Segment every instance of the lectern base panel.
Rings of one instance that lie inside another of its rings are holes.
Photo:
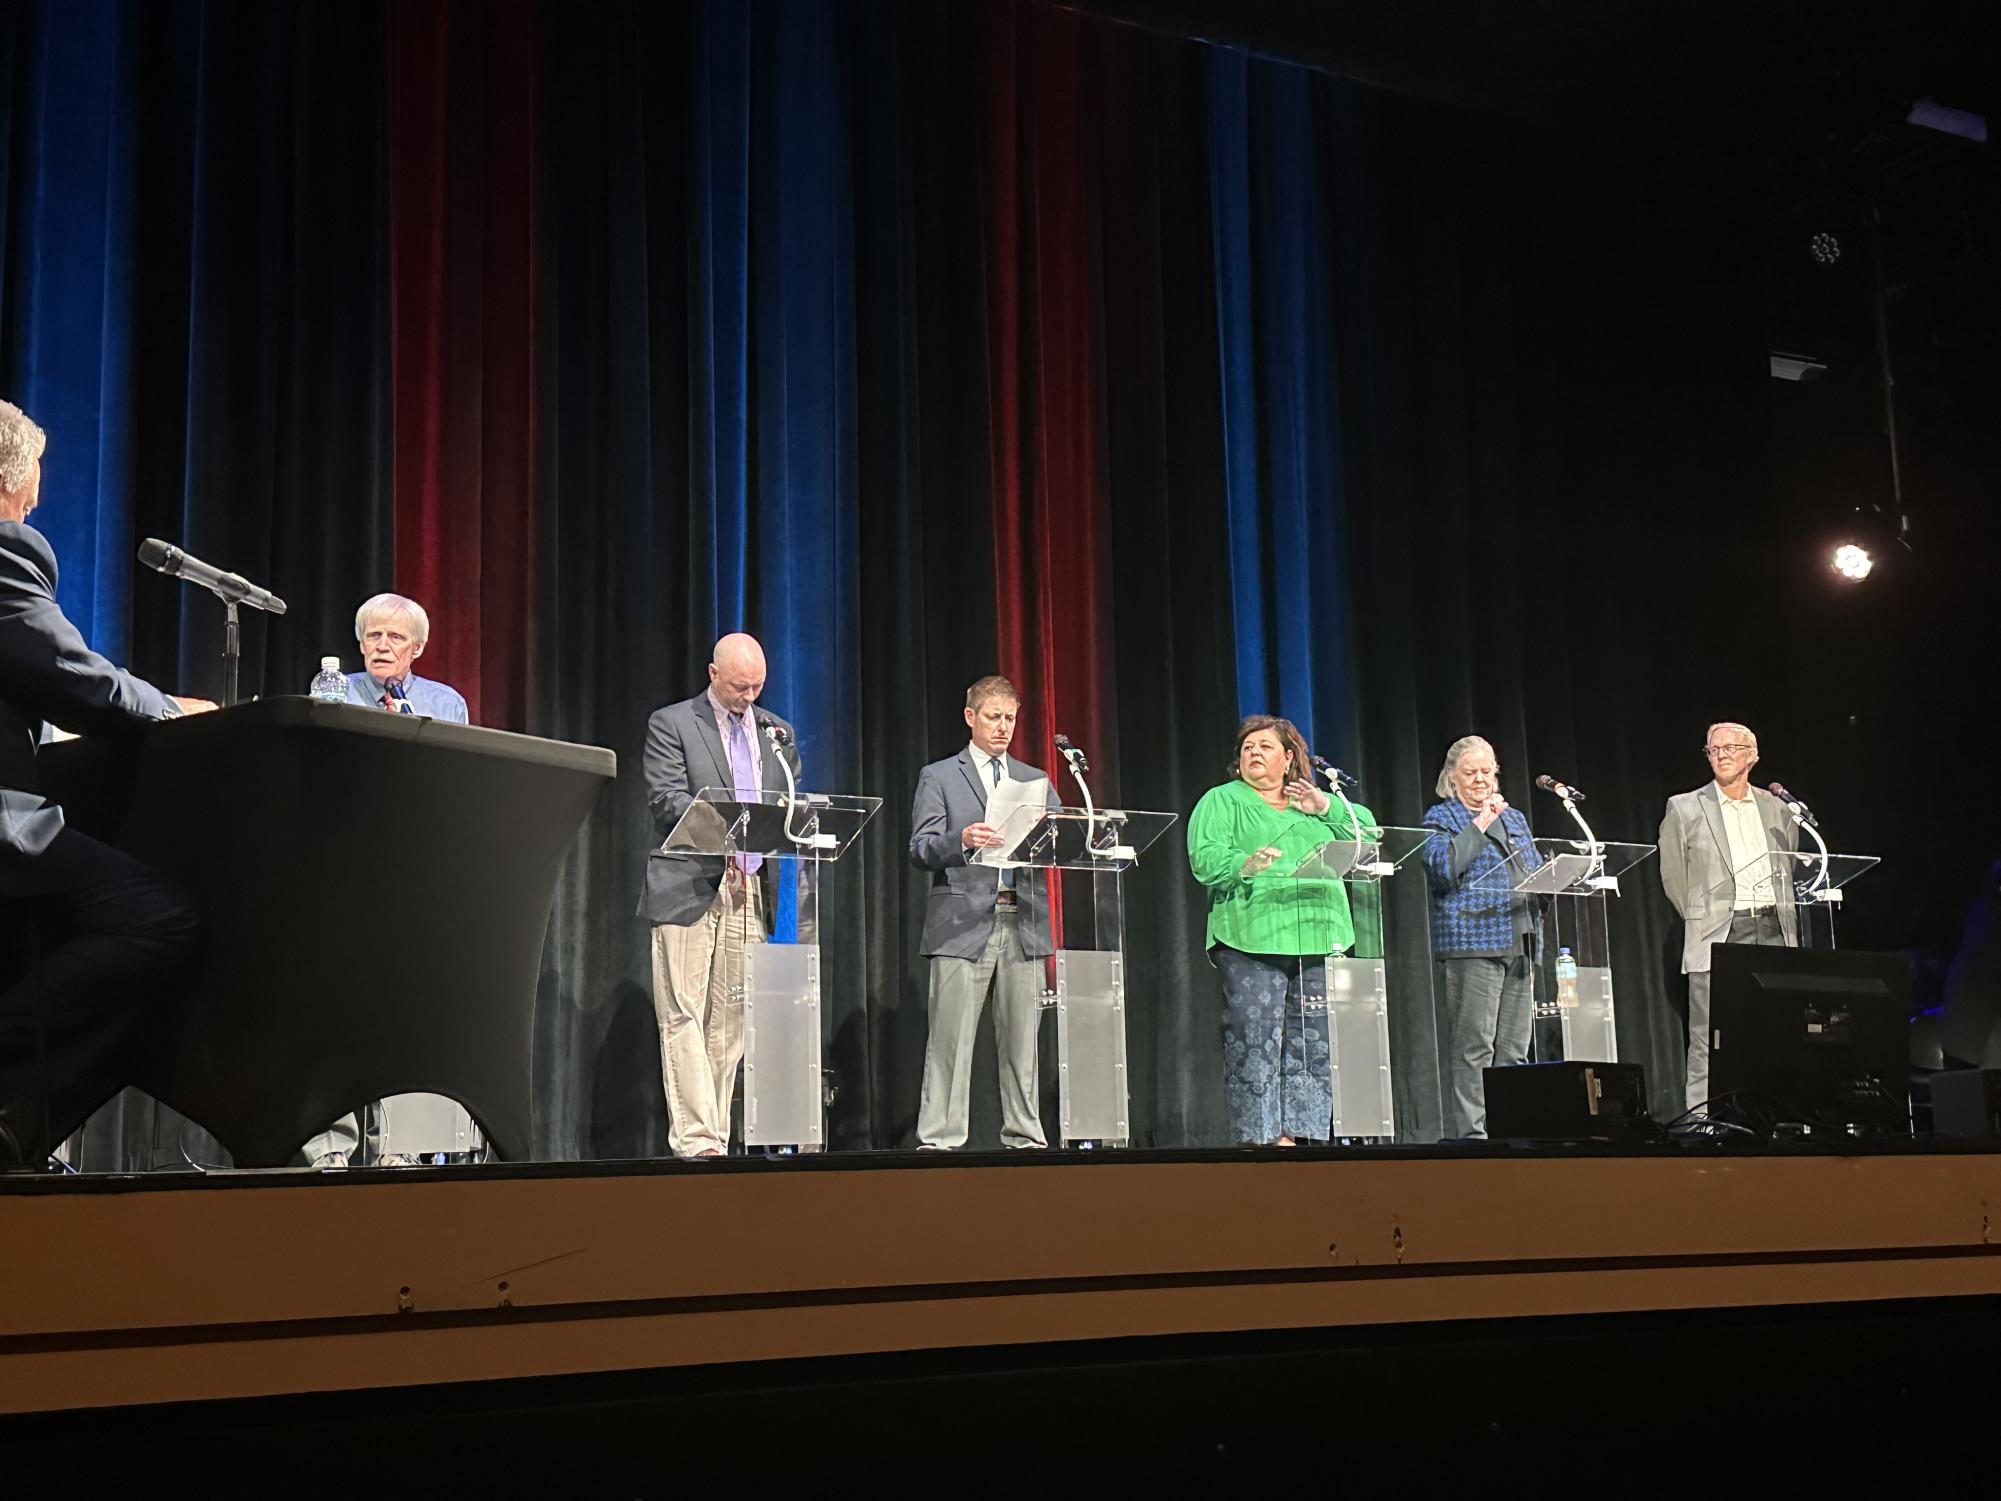
[[[1117,951],[1063,950],[1057,954],[1057,1000],[1060,1135],[1064,1143],[1088,1142],[1123,1147],[1130,1139],[1122,954]]]
[[[744,960],[744,1059],[745,1143],[752,1148],[792,1148],[813,1153],[824,1148],[824,1093],[818,944],[749,944]]]

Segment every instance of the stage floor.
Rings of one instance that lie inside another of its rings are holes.
[[[1720,1310],[1978,1300],[2001,1295],[1995,1208],[2001,1205],[2001,1152],[1925,1142],[1871,1150],[1488,1147],[998,1154],[899,1153],[465,1168],[0,1179],[0,1414],[670,1370],[778,1368],[789,1362],[1128,1341]]]

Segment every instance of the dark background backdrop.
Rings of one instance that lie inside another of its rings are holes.
[[[51,429],[47,527],[65,562],[64,603],[98,642],[169,685],[212,692],[220,627],[210,602],[130,570],[135,538],[158,533],[280,588],[293,614],[246,630],[246,692],[297,692],[366,594],[397,586],[429,605],[438,630],[424,666],[467,691],[482,722],[613,746],[626,772],[578,843],[552,925],[539,1015],[540,1149],[551,1156],[657,1154],[665,1143],[642,929],[631,914],[647,833],[636,751],[647,712],[696,690],[711,639],[743,624],[772,648],[771,704],[800,725],[813,781],[887,799],[837,902],[831,1047],[837,1146],[907,1143],[923,1039],[920,882],[901,854],[917,767],[959,745],[963,686],[997,664],[1024,684],[1029,753],[1060,728],[1093,747],[1108,798],[1183,814],[1218,775],[1237,712],[1267,706],[1296,716],[1388,821],[1417,821],[1448,742],[1477,729],[1498,745],[1505,791],[1553,831],[1527,780],[1544,769],[1588,787],[1601,836],[1651,842],[1665,795],[1701,782],[1703,726],[1730,717],[1758,729],[1769,777],[1809,797],[1836,848],[1885,856],[1844,916],[1844,943],[1944,955],[2001,835],[1976,769],[1986,741],[1997,377],[1991,150],[1900,122],[1917,95],[1992,114],[1972,5],[1404,5],[52,5],[0,0],[0,386]],[[1171,846],[1133,883],[1134,1111],[1142,1143],[1220,1143],[1216,985],[1200,950],[1201,899]],[[1659,1109],[1679,1098],[1681,989],[1672,916],[1644,867],[1617,907],[1622,1054],[1644,1062]],[[1910,536],[1861,587],[1826,568],[1830,533],[1890,505],[1869,228],[1879,217]],[[136,1107],[99,1126],[100,1160],[178,1159],[173,1126]],[[1818,382],[1772,380],[1771,349],[1817,355]],[[1806,251],[1823,229],[1844,246],[1832,267]]]

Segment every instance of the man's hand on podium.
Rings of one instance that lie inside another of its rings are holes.
[[[971,850],[1000,847],[1005,842],[1001,833],[988,823],[982,821],[967,825],[961,832],[962,849]]]
[[[179,707],[183,715],[191,715],[216,711],[218,706],[213,702],[205,699],[177,696],[172,696],[174,701]]]

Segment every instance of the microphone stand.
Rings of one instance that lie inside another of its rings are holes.
[[[1795,824],[1806,831],[1817,845],[1819,853],[1819,871],[1807,885],[1805,895],[1812,900],[1832,903],[1841,901],[1841,892],[1839,888],[1828,889],[1825,885],[1829,875],[1830,852],[1816,826],[1803,812],[1796,802],[1788,805]]]
[[[1558,793],[1559,798],[1568,813],[1578,825],[1583,834],[1587,853],[1591,859],[1590,872],[1586,878],[1594,888],[1617,890],[1617,877],[1606,877],[1602,874],[1605,858],[1605,850],[1569,795]]]
[[[240,659],[240,622],[237,602],[218,591],[214,591],[225,606],[225,625],[222,657],[224,682],[221,707],[232,707],[238,702]]]
[[[794,829],[794,819],[803,802],[798,795],[794,773],[775,725],[765,725],[765,735],[772,745],[787,784],[787,807],[784,833],[796,847],[815,850],[835,847],[837,843],[835,836],[817,831],[817,813],[812,824],[804,833]]]
[[[1362,859],[1366,851],[1367,840],[1361,823],[1340,785],[1340,777],[1335,770],[1309,767],[1309,781],[1314,770],[1319,770],[1326,778],[1331,795],[1346,813],[1354,830],[1354,855],[1350,868],[1368,874],[1381,875],[1391,873],[1380,869],[1381,862],[1366,862]]]
[[[1093,858],[1109,860],[1131,860],[1136,857],[1130,847],[1113,843],[1100,847],[1097,842],[1096,815],[1091,793],[1080,766],[1083,759],[1082,752],[1073,746],[1061,749],[1060,753],[1083,798],[1086,817],[1085,832],[1085,850]],[[1114,832],[1111,837],[1116,841],[1117,836]]]

